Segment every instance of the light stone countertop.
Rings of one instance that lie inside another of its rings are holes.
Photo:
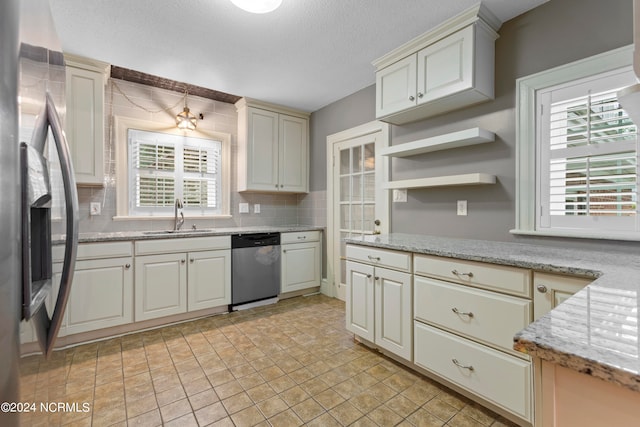
[[[290,226],[259,226],[201,229],[192,230],[187,228],[178,232],[168,232],[164,230],[144,231],[101,232],[85,233],[79,233],[79,243],[89,243],[113,241],[125,241],[163,239],[176,238],[199,237],[241,234],[249,234],[273,232],[300,232],[307,231],[324,230],[324,227],[318,226],[307,226],[294,225]],[[54,236],[52,240],[54,244],[64,243],[62,236]]]
[[[554,247],[513,243],[461,239],[394,233],[386,235],[377,235],[346,239],[347,243],[504,265],[526,268],[537,271],[593,277],[594,281],[565,302],[515,335],[514,348],[535,357],[617,384],[635,391],[640,391],[640,346],[638,326],[640,315],[640,256],[624,252],[569,249]]]

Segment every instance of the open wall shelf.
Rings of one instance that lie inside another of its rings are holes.
[[[381,155],[393,157],[404,157],[437,151],[491,142],[495,140],[495,134],[484,129],[477,127],[459,131],[393,146],[381,150]]]
[[[383,188],[388,189],[404,189],[453,186],[478,185],[496,184],[496,177],[493,175],[482,173],[469,173],[471,174],[466,174],[434,177],[393,181],[383,184]]]

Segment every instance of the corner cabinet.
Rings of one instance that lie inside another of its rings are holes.
[[[321,246],[320,237],[321,235],[319,231],[309,231],[305,232],[293,232],[281,234],[281,294],[313,288],[319,287],[321,283]]]
[[[308,193],[309,155],[309,114],[254,100],[243,98],[235,104],[238,114],[238,191],[271,192]]]
[[[77,184],[89,186],[102,186],[104,179],[104,119],[105,87],[110,68],[109,64],[85,58],[76,57],[71,55],[65,55],[66,69],[66,132]]]
[[[376,69],[376,119],[395,124],[407,123],[450,111],[494,98],[494,45],[500,23],[486,8],[478,4],[434,29],[408,42],[374,62]]]

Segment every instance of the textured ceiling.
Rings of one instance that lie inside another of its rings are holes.
[[[101,60],[118,66],[231,94],[255,98],[311,112],[374,83],[373,60],[475,4],[478,0],[283,0],[281,8],[269,14],[255,15],[242,11],[226,0],[50,0],[54,19],[65,52]],[[484,0],[485,5],[503,22],[543,3],[548,0]]]

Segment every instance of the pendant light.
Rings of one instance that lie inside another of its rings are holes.
[[[233,4],[242,9],[251,13],[262,14],[271,12],[278,8],[281,4],[283,0],[230,0]]]
[[[185,91],[184,102],[184,106],[183,111],[179,113],[176,117],[176,123],[178,128],[182,130],[195,130],[197,125],[197,118],[192,114],[187,106],[187,98],[189,92]]]

